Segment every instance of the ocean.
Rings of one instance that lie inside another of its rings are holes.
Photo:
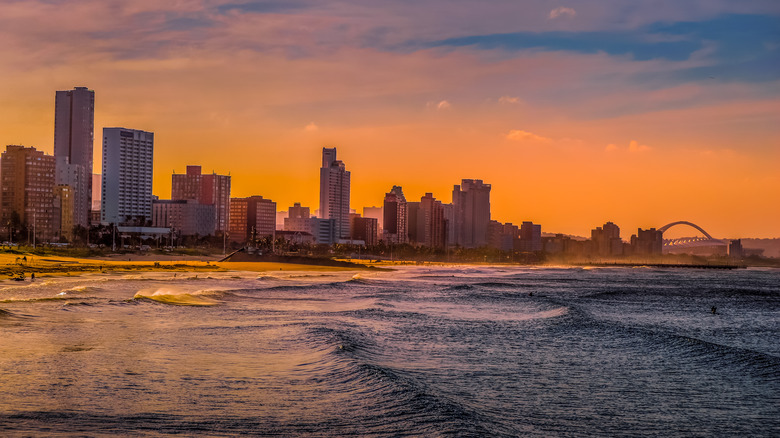
[[[390,271],[252,272],[103,274],[42,278],[32,283],[0,282],[0,436],[237,436],[489,436],[780,436],[780,269],[716,270],[628,268],[542,268],[491,266],[414,266]]]

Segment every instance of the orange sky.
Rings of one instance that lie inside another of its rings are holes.
[[[184,172],[187,163],[233,176],[233,196],[261,195],[276,201],[279,211],[298,201],[316,210],[321,147],[334,146],[352,174],[352,208],[379,205],[393,184],[402,185],[408,200],[416,200],[426,192],[450,203],[452,186],[464,178],[476,178],[492,184],[492,217],[503,222],[541,222],[543,231],[589,235],[589,230],[610,220],[620,225],[625,239],[638,228],[657,227],[680,219],[696,223],[717,237],[780,237],[780,68],[775,72],[780,44],[777,31],[771,31],[780,11],[765,1],[726,6],[702,1],[678,8],[675,2],[636,2],[634,9],[612,8],[617,2],[607,1],[557,12],[548,2],[494,2],[475,11],[464,3],[447,9],[380,2],[370,6],[360,3],[252,2],[239,5],[189,1],[166,5],[144,0],[125,6],[88,1],[67,3],[29,1],[0,4],[0,78],[0,141],[53,151],[54,91],[85,85],[96,92],[96,139],[104,126],[121,126],[155,132],[154,193],[164,199],[170,196],[171,171]],[[100,162],[100,141],[96,141],[96,172]],[[741,25],[740,34],[719,31]],[[769,30],[744,40],[763,25]],[[734,53],[749,53],[737,62]],[[629,41],[628,47],[610,41]]]

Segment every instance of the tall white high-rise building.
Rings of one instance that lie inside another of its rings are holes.
[[[92,192],[92,181],[94,138],[94,91],[90,90],[85,87],[77,87],[72,90],[56,91],[55,102],[55,131],[54,135],[55,179],[57,185],[67,185],[71,187],[73,207],[73,225],[89,227]]]
[[[109,223],[142,226],[152,219],[152,186],[153,164],[153,146],[154,134],[146,131],[122,128],[103,128],[103,158],[101,212],[101,222],[105,224]]]
[[[322,155],[322,166],[320,170],[320,203],[319,214],[323,219],[335,219],[334,236],[338,239],[350,239],[350,172],[346,170],[343,162],[336,159],[336,148],[323,148]]]

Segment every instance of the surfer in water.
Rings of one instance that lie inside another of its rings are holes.
[[[711,306],[711,313],[713,314],[717,314],[717,307],[715,306]]]

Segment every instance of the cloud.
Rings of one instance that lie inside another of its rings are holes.
[[[552,141],[551,139],[526,131],[520,130],[510,130],[506,137],[509,140],[524,142],[526,141],[542,143],[548,143]]]
[[[572,17],[576,16],[576,11],[571,8],[560,6],[550,11],[549,15],[549,19],[554,19],[565,16]]]
[[[320,128],[313,122],[311,122],[304,127],[304,131],[309,132],[313,132],[318,130]]]
[[[644,145],[640,145],[637,141],[633,140],[631,141],[630,141],[628,150],[632,153],[638,153],[648,151],[651,149],[649,146]]]
[[[627,148],[622,148],[613,143],[607,144],[604,150],[607,153],[618,151],[626,151],[630,153],[640,153],[650,151],[652,148],[646,145],[639,144],[639,142],[635,140],[631,140]]]
[[[452,107],[451,103],[446,100],[442,100],[438,102],[429,102],[426,104],[427,108],[432,108],[438,110],[447,110],[451,108]]]
[[[519,103],[520,98],[516,97],[507,96],[503,96],[499,98],[499,103],[508,104],[514,104]]]

